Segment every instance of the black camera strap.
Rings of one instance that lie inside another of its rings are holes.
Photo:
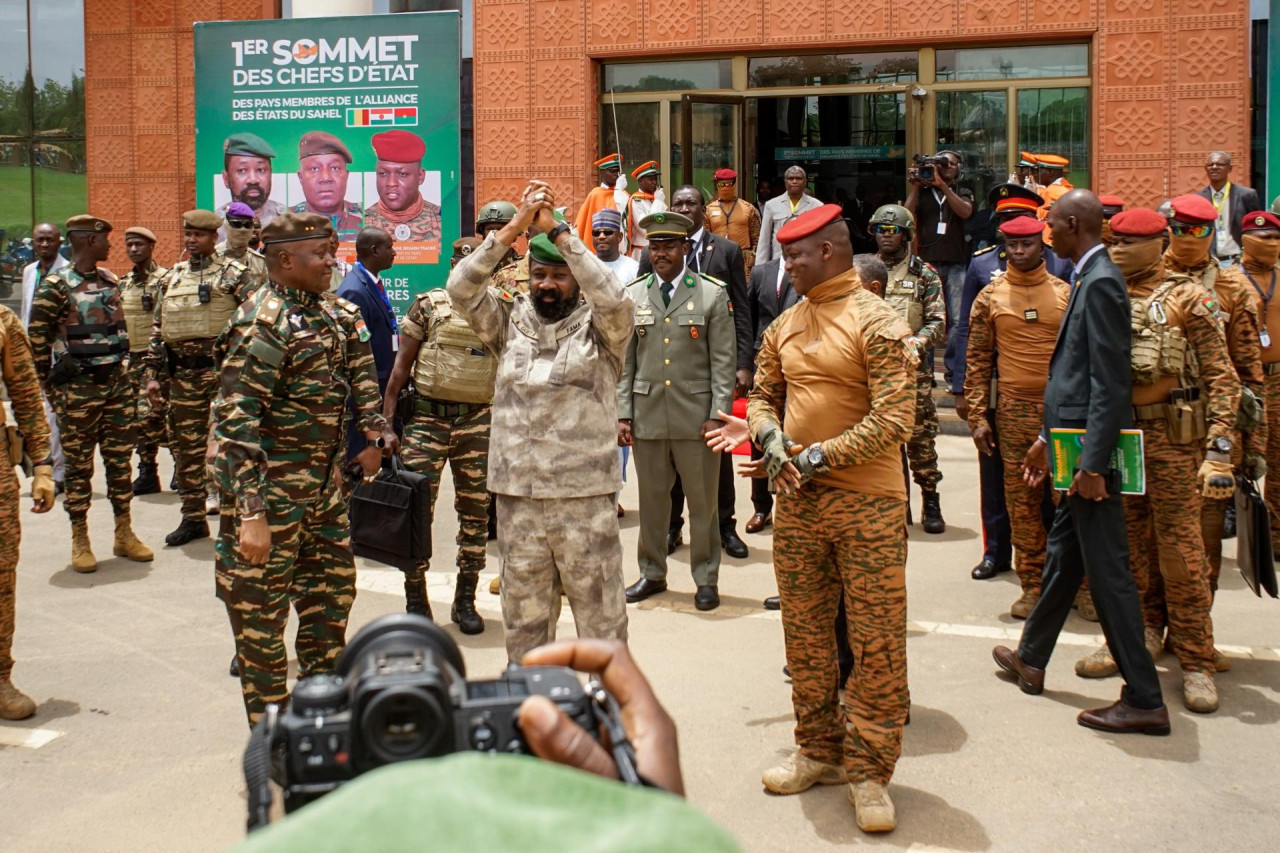
[[[272,796],[270,786],[270,764],[273,734],[279,709],[276,704],[269,704],[263,717],[252,730],[242,760],[242,767],[247,789],[247,806],[248,810],[247,831],[252,832],[269,824],[271,819]]]
[[[612,754],[618,771],[619,779],[626,784],[657,788],[656,784],[641,775],[637,770],[635,748],[630,742],[621,718],[620,710],[614,697],[596,680],[592,680],[584,688],[592,700],[592,709],[598,723],[608,734]]]

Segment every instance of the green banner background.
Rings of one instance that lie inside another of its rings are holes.
[[[223,177],[225,140],[236,133],[253,133],[272,147],[270,200],[259,216],[306,202],[299,172],[299,142],[306,133],[321,131],[337,137],[352,154],[344,196],[351,214],[334,220],[344,237],[339,256],[354,263],[354,236],[379,198],[375,180],[377,157],[371,144],[375,134],[392,129],[413,132],[425,142],[423,200],[440,208],[439,234],[434,227],[383,226],[396,234],[397,264],[383,275],[396,314],[403,316],[416,295],[446,282],[452,243],[459,235],[459,15],[456,11],[333,18],[196,23],[194,28],[196,89],[196,206],[221,212],[232,198]]]

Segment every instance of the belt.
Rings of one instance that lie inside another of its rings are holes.
[[[216,364],[215,360],[212,356],[204,355],[185,356],[174,353],[170,353],[170,360],[173,367],[189,370],[205,370],[213,368]]]
[[[442,418],[457,418],[487,408],[490,404],[477,403],[451,402],[422,397],[416,399],[415,408],[416,413]]]
[[[1268,376],[1280,375],[1280,362],[1274,362],[1272,363],[1266,363],[1262,365],[1264,374]]]
[[[123,366],[123,361],[118,361],[100,365],[82,365],[80,374],[77,378],[89,380],[100,385],[105,384],[114,379]]]
[[[1132,409],[1132,416],[1134,421],[1153,420],[1164,419],[1166,415],[1166,409],[1169,404],[1162,403],[1140,406],[1134,406]]]

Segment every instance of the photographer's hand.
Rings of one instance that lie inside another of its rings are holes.
[[[522,661],[523,665],[568,666],[582,672],[599,673],[602,685],[617,701],[621,711],[623,725],[635,750],[638,772],[654,784],[674,794],[684,795],[679,759],[676,727],[622,642],[609,640],[579,639],[542,646],[527,653]],[[520,708],[519,723],[532,751],[540,757],[609,778],[618,779],[617,768],[609,752],[546,697],[534,696],[525,700]]]

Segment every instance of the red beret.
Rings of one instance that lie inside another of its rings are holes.
[[[1207,199],[1197,194],[1192,193],[1179,196],[1171,200],[1172,218],[1191,224],[1200,224],[1216,222],[1218,216],[1218,212],[1215,206]]]
[[[415,134],[404,130],[392,130],[376,134],[372,138],[372,145],[379,160],[401,163],[416,163],[420,164],[426,152],[424,141]]]
[[[714,180],[719,181],[736,180],[738,176],[734,170],[729,168],[724,168],[717,170],[714,174]]]
[[[1009,237],[1022,237],[1038,235],[1043,233],[1046,223],[1033,216],[1016,216],[1004,222],[999,225],[999,231]]]
[[[1125,204],[1124,200],[1118,196],[1110,194],[1102,194],[1097,197],[1104,207],[1116,207],[1123,208]]]
[[[776,238],[780,244],[789,244],[810,236],[843,217],[841,205],[831,204],[826,204],[819,207],[805,212],[792,219],[776,232]]]
[[[1244,215],[1242,225],[1242,231],[1246,232],[1258,230],[1273,229],[1280,229],[1280,216],[1270,212],[1259,211],[1255,211]]]
[[[1168,226],[1168,220],[1155,211],[1145,208],[1136,208],[1117,213],[1110,221],[1111,230],[1114,236],[1151,237],[1160,236]]]

